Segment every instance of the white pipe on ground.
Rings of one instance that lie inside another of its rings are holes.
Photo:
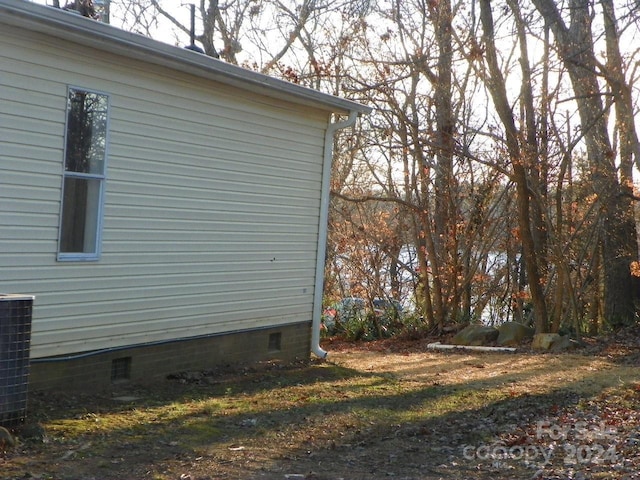
[[[508,347],[475,346],[470,346],[447,344],[442,344],[438,342],[427,344],[427,349],[438,350],[457,350],[472,351],[491,352],[514,353],[518,350],[516,348]]]

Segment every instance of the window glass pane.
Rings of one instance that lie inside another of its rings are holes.
[[[80,178],[66,177],[64,181],[63,206],[61,224],[60,253],[96,253],[101,180]]]
[[[106,95],[78,90],[70,89],[68,98],[67,119],[67,136],[65,166],[66,171],[96,174],[103,174],[104,170],[107,136],[107,122],[108,100]]]

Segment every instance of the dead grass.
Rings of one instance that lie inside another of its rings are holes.
[[[184,373],[155,385],[125,387],[109,394],[85,396],[31,396],[31,417],[39,421],[46,431],[45,439],[23,439],[18,449],[0,454],[0,479],[177,479],[376,479],[381,478],[426,479],[602,478],[621,479],[639,478],[640,390],[637,361],[628,361],[630,350],[588,355],[478,354],[427,352],[420,341],[400,346],[387,344],[333,345],[330,361],[287,366],[269,364],[243,369]]]

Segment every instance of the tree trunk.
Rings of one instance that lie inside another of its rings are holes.
[[[625,79],[623,62],[619,46],[619,36],[614,8],[612,0],[601,0],[607,52],[607,62],[605,76],[614,98],[616,115],[615,122],[619,140],[620,172],[620,191],[618,199],[620,211],[620,235],[621,263],[620,268],[624,274],[620,279],[621,294],[637,301],[639,295],[638,278],[634,276],[629,277],[629,282],[624,280],[632,262],[637,259],[638,245],[630,239],[637,239],[637,231],[634,217],[633,192],[633,174],[634,156],[636,161],[640,163],[633,105],[633,100],[630,86]],[[629,322],[634,316],[634,305],[631,305],[631,318],[626,318],[626,313],[609,310],[610,318],[615,319],[619,314],[624,322]]]
[[[526,167],[526,152],[522,152],[519,142],[519,137],[506,91],[506,85],[498,64],[494,35],[494,26],[490,0],[480,0],[483,35],[486,51],[486,57],[489,73],[485,81],[492,98],[499,117],[504,127],[506,136],[506,143],[512,166],[512,174],[516,187],[516,196],[520,239],[522,243],[526,271],[533,304],[536,333],[543,333],[547,331],[548,316],[537,254],[537,250],[532,232],[530,197]]]
[[[441,280],[444,295],[445,317],[440,321],[445,322],[453,320],[458,316],[460,294],[458,292],[459,265],[456,228],[458,220],[455,204],[455,192],[453,168],[455,122],[452,106],[452,61],[453,57],[452,40],[452,13],[450,0],[443,0],[431,3],[431,14],[434,23],[435,37],[438,48],[437,75],[434,84],[434,99],[436,123],[435,142],[436,152],[434,210],[434,234],[435,252],[441,264],[448,266],[440,272],[443,276]]]
[[[533,0],[534,4],[549,25],[559,46],[558,50],[567,69],[572,83],[584,134],[591,168],[593,185],[598,198],[602,219],[604,286],[604,308],[606,321],[614,324],[630,322],[634,318],[636,301],[638,297],[630,271],[630,263],[638,257],[632,205],[626,187],[620,185],[615,164],[615,156],[608,134],[606,118],[596,71],[597,61],[595,55],[591,29],[590,0],[572,0],[569,10],[571,22],[569,29],[565,24],[553,0]]]

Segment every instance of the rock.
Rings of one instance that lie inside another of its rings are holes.
[[[501,346],[514,346],[519,344],[526,339],[532,338],[534,334],[534,329],[517,322],[506,322],[498,327],[499,334],[497,340],[497,344]]]
[[[560,335],[555,333],[544,333],[534,335],[532,343],[532,349],[538,350],[549,351],[554,343],[560,340]]]
[[[16,440],[10,432],[5,428],[0,426],[0,451],[3,451],[8,448],[12,448],[16,446]]]
[[[535,335],[534,336],[532,344],[532,349],[552,352],[556,353],[571,350],[576,348],[579,346],[578,342],[572,339],[567,335],[562,336],[556,333],[548,333]]]
[[[572,339],[567,335],[559,337],[561,338],[554,342],[553,343],[550,348],[550,351],[555,353],[572,350],[578,347],[578,342]]]
[[[473,324],[466,327],[455,335],[451,343],[455,345],[474,346],[480,346],[492,343],[498,338],[499,332],[497,328],[477,324]]]

